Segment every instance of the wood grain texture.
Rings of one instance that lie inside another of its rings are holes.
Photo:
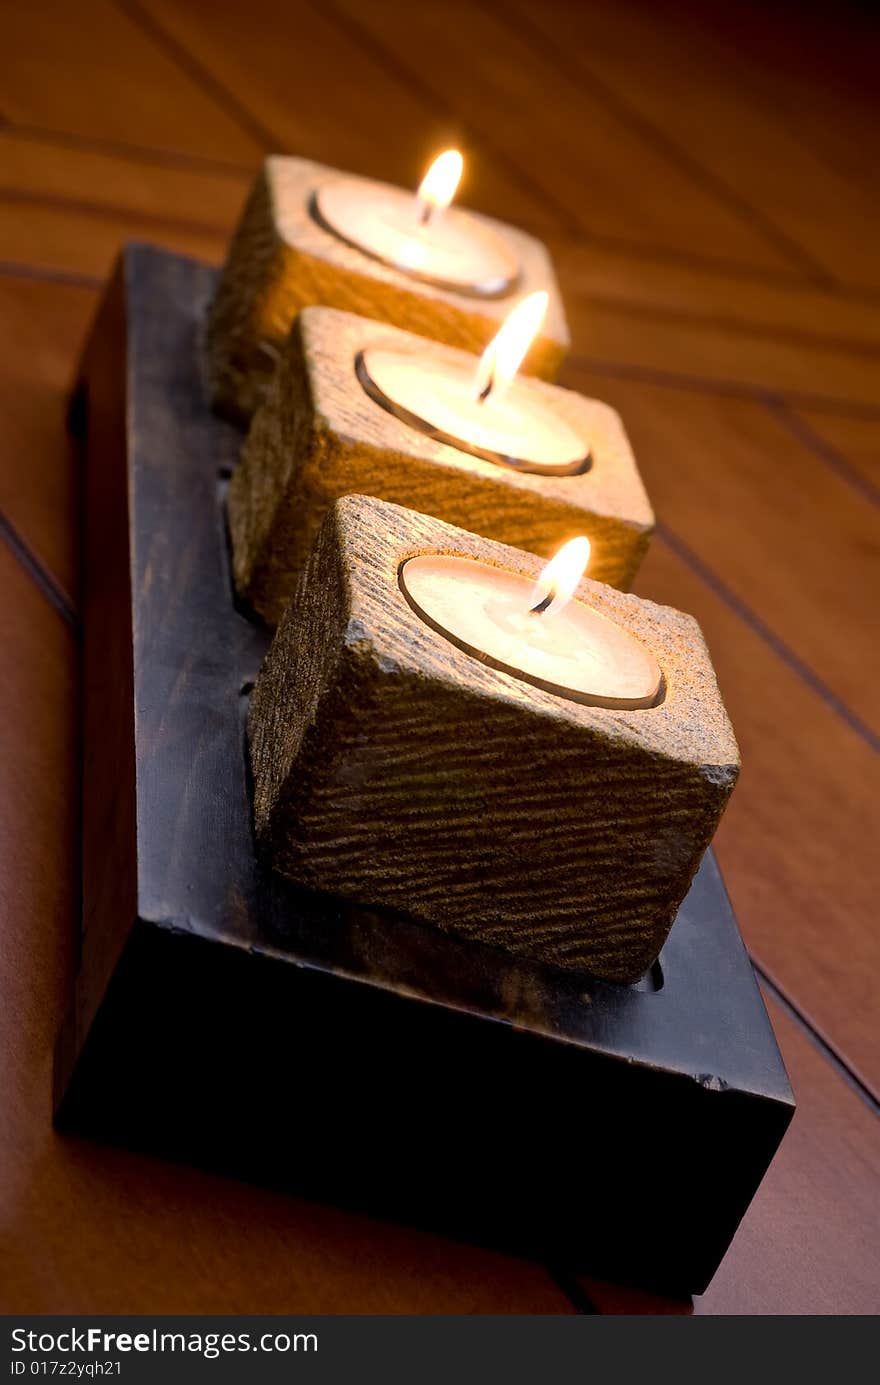
[[[4,803],[15,802],[17,812],[0,816],[0,946],[4,1002],[0,1009],[0,1074],[10,1117],[0,1124],[0,1302],[6,1313],[174,1313],[423,1312],[566,1313],[572,1308],[541,1266],[151,1159],[57,1134],[52,1130],[52,1050],[77,958],[77,921],[75,721],[76,651],[71,633],[4,547],[0,544],[0,624],[6,656],[0,669],[0,696],[5,713],[0,771]]]
[[[811,340],[782,338],[747,329],[739,331],[701,319],[671,321],[664,315],[641,310],[634,314],[617,306],[571,299],[570,318],[575,348],[570,359],[570,369],[588,368],[592,360],[600,369],[625,376],[629,372],[650,384],[652,375],[674,382],[691,383],[706,392],[735,393],[765,399],[768,392],[819,405],[875,408],[877,400],[878,353],[875,348],[855,351],[819,336]]]
[[[6,1312],[421,1312],[566,1313],[571,1305],[539,1264],[259,1189],[55,1133],[52,1128],[52,1051],[79,959],[77,716],[77,646],[73,635],[4,544],[0,543],[0,626],[5,654],[0,671],[0,776],[4,803],[15,803],[17,811],[0,815],[0,959],[4,981],[0,1020],[0,1075],[10,1117],[0,1124],[0,1301]],[[118,697],[122,679],[110,636],[124,580],[104,592],[103,661],[91,660],[96,672]],[[123,373],[120,337],[109,337],[99,379],[106,395],[92,394],[94,428],[106,428],[111,381]],[[110,438],[93,433],[116,480],[96,497],[105,504],[118,501],[123,472]],[[105,551],[126,541],[116,510],[99,540]],[[201,507],[216,549],[223,547],[216,517]],[[113,825],[105,823],[97,839],[109,856]],[[200,451],[211,491],[214,480],[213,458]],[[114,758],[104,725],[97,734]],[[160,550],[163,534],[150,534]]]
[[[210,263],[219,264],[225,252],[226,237],[217,231],[167,219],[152,221],[124,211],[110,212],[84,204],[70,204],[63,200],[28,198],[10,199],[0,207],[0,253],[9,269],[27,276],[29,265],[44,272],[47,279],[81,278],[85,287],[97,289],[108,274],[121,245],[130,240],[161,245],[167,249],[196,256]]]
[[[381,43],[373,43],[358,22],[351,22],[330,2],[310,3],[306,0],[282,8],[267,0],[245,10],[237,0],[215,0],[208,10],[201,0],[145,0],[141,7],[161,30],[197,57],[209,78],[237,95],[271,136],[271,148],[414,189],[434,156],[443,148],[458,147],[465,153],[465,170],[457,201],[540,234],[560,223],[559,213],[509,161],[485,153],[458,113],[398,66]]]
[[[771,16],[756,32],[746,16],[722,20],[719,46],[734,42],[752,79],[751,90],[760,92],[763,108],[776,111],[789,130],[795,129],[802,143],[821,158],[820,182],[812,188],[809,200],[800,193],[800,207],[810,222],[799,234],[813,238],[814,253],[821,254],[834,282],[851,284],[856,292],[877,292],[878,281],[875,244],[878,209],[877,189],[864,173],[863,152],[870,144],[877,117],[878,102],[876,86],[871,77],[877,38],[877,15],[874,7],[847,3],[844,24],[834,6],[821,6],[800,27],[793,52],[785,7]],[[826,188],[827,168],[849,183],[839,202]],[[795,191],[788,175],[783,184],[788,195]],[[815,92],[822,91],[822,101],[815,101]],[[733,31],[723,32],[733,19]]]
[[[511,245],[522,269],[514,292],[497,299],[481,299],[420,281],[362,253],[319,225],[310,211],[314,189],[336,171],[310,161],[274,156],[265,161],[236,230],[209,320],[206,340],[209,380],[214,406],[231,417],[248,418],[258,403],[294,317],[303,308],[315,303],[359,313],[467,350],[482,350],[521,295],[541,289],[549,293],[548,315],[525,360],[523,369],[549,379],[555,379],[570,342],[554,271],[543,243],[518,228],[482,218]]]
[[[846,480],[809,451],[781,417],[759,403],[618,380],[572,368],[567,375],[568,383],[591,393],[600,393],[624,418],[647,487],[660,519],[750,610],[858,718],[875,731],[880,728],[875,687],[880,675],[880,649],[864,639],[872,618],[879,559],[876,512]]]
[[[12,1284],[8,1271],[7,1238],[19,1220],[51,1122],[51,1048],[64,997],[76,966],[77,942],[71,911],[76,872],[74,840],[77,822],[74,715],[76,692],[76,652],[72,635],[5,546],[0,543],[0,580],[5,597],[0,605],[0,627],[6,654],[0,668],[0,694],[4,711],[0,767],[4,804],[15,803],[17,812],[0,816],[0,958],[4,980],[4,1002],[0,1009],[0,1069],[10,1115],[0,1129],[3,1174],[0,1185],[3,1254],[0,1258],[4,1307]]]
[[[868,500],[875,504],[880,494],[880,416],[871,418],[836,414],[816,410],[804,409],[796,411],[795,422],[805,426],[806,432],[800,432],[805,444],[817,452],[829,464],[836,469],[841,470],[841,462],[849,480],[861,483],[860,487]]]
[[[258,141],[208,93],[119,6],[108,0],[89,0],[88,16],[59,0],[37,0],[31,7],[9,9],[3,16],[4,42],[0,56],[0,82],[4,91],[3,111],[6,118],[18,123],[58,129],[136,146],[249,162],[263,151]]]
[[[428,627],[404,600],[398,584],[399,564],[420,553],[453,552],[536,576],[542,560],[384,502],[349,496],[331,510],[256,684],[248,720],[257,839],[275,866],[298,883],[410,914],[467,938],[616,981],[635,981],[655,959],[720,818],[739,771],[738,752],[699,630],[691,618],[584,580],[580,598],[618,622],[652,649],[667,680],[665,700],[653,709],[624,712],[580,705],[499,673],[459,650]]]
[[[746,941],[754,958],[788,997],[795,997],[810,1021],[880,1099],[880,1067],[875,1018],[880,1004],[880,937],[864,923],[873,916],[876,886],[873,872],[865,869],[880,829],[880,768],[858,735],[796,671],[782,663],[775,649],[659,537],[654,543],[636,585],[639,593],[689,611],[700,621],[742,750],[743,771],[715,842]]]
[[[836,1074],[804,1031],[771,999],[767,1005],[799,1098],[798,1110],[787,1136],[708,1291],[695,1302],[699,1314],[877,1314],[880,1309],[880,1239],[877,1235],[877,1211],[880,1194],[880,1124],[874,1111]]]
[[[417,352],[428,347],[423,338],[328,308],[308,308],[301,313],[288,338],[268,396],[256,414],[229,489],[228,507],[236,585],[241,598],[268,623],[277,625],[326,512],[337,498],[351,492],[374,495],[548,558],[572,535],[586,533],[593,543],[590,576],[627,590],[645,553],[653,527],[653,513],[619,417],[604,404],[532,379],[520,383],[587,439],[593,464],[583,476],[555,477],[515,471],[438,442],[397,419],[366,394],[353,369],[360,351],[384,348]],[[443,359],[476,369],[476,359],[432,344],[429,349]]]
[[[734,261],[756,268],[791,269],[788,259],[740,213],[725,206],[678,167],[675,161],[623,121],[589,82],[573,76],[542,53],[505,7],[475,5],[466,0],[430,0],[415,7],[402,0],[379,0],[366,9],[356,0],[333,0],[350,22],[362,28],[439,101],[451,105],[476,133],[487,152],[511,159],[564,215],[568,229],[578,229],[594,238],[651,252],[662,246],[715,262]],[[563,37],[570,23],[564,10],[556,16]]]
[[[73,603],[77,592],[77,537],[73,522],[77,501],[77,469],[63,427],[74,360],[96,306],[96,293],[90,288],[0,275],[0,374],[4,403],[0,416],[0,451],[4,460],[0,470],[0,508]]]
[[[794,8],[782,6],[758,30],[749,17],[712,11],[689,0],[672,7],[675,18],[632,0],[611,6],[596,0],[566,7],[566,34],[553,7],[534,8],[524,0],[514,0],[510,22],[574,80],[606,92],[613,109],[720,199],[764,227],[766,237],[814,277],[843,278],[880,286],[876,245],[880,228],[880,204],[872,187],[850,175],[838,146],[845,140],[869,139],[878,114],[877,100],[859,102],[860,88],[834,67],[834,49],[856,49],[858,33],[869,51],[875,40],[867,13],[848,8],[849,42],[841,45],[838,29],[821,13],[804,21]],[[825,92],[821,119],[802,117],[814,105],[817,85]],[[829,160],[819,141],[837,138],[836,158]],[[638,61],[638,80],[633,80],[634,54],[651,54],[651,61]],[[679,24],[687,23],[687,54],[683,52]],[[736,161],[722,157],[733,147]]]
[[[638,324],[642,316],[667,326],[666,343],[685,353],[681,333],[691,327],[704,329],[694,343],[691,374],[706,373],[697,340],[705,346],[715,332],[718,339],[733,338],[715,357],[730,377],[765,388],[770,382],[761,371],[773,366],[773,358],[762,348],[767,340],[801,348],[804,389],[813,349],[877,356],[880,351],[880,304],[860,293],[844,294],[833,287],[808,283],[787,274],[750,275],[734,267],[714,267],[683,257],[665,256],[660,248],[636,254],[624,248],[593,244],[579,236],[548,232],[547,239],[564,293],[570,319],[578,323],[573,335],[576,350],[581,351],[581,323],[588,324],[589,306],[617,310]],[[610,333],[602,328],[594,334],[597,354],[606,356]],[[649,367],[654,357],[650,354],[637,358],[641,366]],[[757,346],[760,361],[750,360]],[[854,390],[842,377],[841,388]],[[665,363],[657,356],[657,368]]]
[[[594,355],[645,382],[658,418],[700,392],[786,390],[827,402],[804,417],[852,465],[872,471],[872,374],[849,370],[850,355],[876,349],[876,301],[847,283],[876,277],[875,239],[858,233],[871,192],[868,150],[876,122],[875,35],[865,6],[778,6],[638,8],[637,38],[609,54],[605,35],[621,32],[636,5],[588,7],[589,43],[566,57],[594,68],[593,44],[617,64],[617,94],[653,103],[650,122],[617,139],[622,109],[585,78],[565,88],[565,134],[554,116],[554,58],[514,65],[475,45],[469,23],[425,46],[422,15],[411,10],[405,33],[381,11],[318,5],[240,7],[235,0],[148,0],[117,20],[104,0],[83,0],[74,12],[43,3],[4,13],[4,113],[22,140],[40,133],[17,122],[54,127],[84,188],[80,206],[59,160],[35,165],[30,201],[7,204],[2,254],[27,266],[102,274],[118,237],[134,232],[212,256],[200,233],[152,226],[153,212],[221,226],[221,197],[194,175],[228,162],[246,169],[273,147],[409,185],[438,147],[463,146],[472,174],[462,200],[534,230],[562,227],[578,237],[571,255],[550,235],[568,306]],[[20,908],[4,895],[4,996],[13,1101],[5,1128],[0,1298],[10,1311],[432,1311],[507,1311],[532,1304],[550,1312],[536,1280],[507,1260],[469,1260],[467,1249],[159,1163],[48,1135],[48,1057],[64,938],[55,908],[66,828],[55,816],[68,783],[45,758],[72,705],[47,624],[6,579],[2,620],[21,602],[39,651],[6,667],[23,680],[6,724],[27,729],[13,749],[28,756],[16,780],[32,826],[11,837],[6,885],[22,885]],[[746,771],[721,828],[718,844],[748,940],[763,965],[863,1076],[877,1073],[872,785],[865,753],[841,706],[834,707],[711,583],[729,576],[714,542],[720,509],[749,536],[754,502],[711,482],[740,426],[734,409],[712,429],[692,518],[707,535],[708,579],[654,542],[642,590],[699,615],[745,750]],[[875,1310],[876,1242],[863,1235],[874,1214],[874,1119],[818,1050],[801,1063],[781,1026],[802,1112],[706,1301],[717,1313]],[[6,305],[15,334],[4,348],[3,490],[19,507],[15,518],[48,563],[53,549],[72,573],[69,470],[51,435],[55,394],[38,383],[48,358],[53,382],[73,373],[77,316],[64,285],[37,285],[31,319]],[[695,168],[668,179],[664,133],[687,151],[675,125],[682,83],[697,123],[703,168],[751,196],[755,121],[771,113],[809,155],[821,156],[803,200],[772,139],[761,143],[762,204],[735,211]],[[838,521],[834,489],[816,495],[807,479],[790,570],[814,544],[803,518],[812,510],[832,555],[820,574],[830,581],[843,558],[850,594],[869,589],[848,554],[870,552],[870,535]],[[787,262],[763,263],[762,205],[782,230],[798,235],[792,208],[831,282],[809,283]],[[726,589],[760,616],[777,580],[759,581],[774,539],[751,550],[749,579]],[[793,588],[788,608],[838,637],[816,580]],[[685,454],[639,426],[640,459],[672,472]],[[771,479],[780,459],[776,432],[749,431],[749,450]],[[582,21],[570,0],[548,0],[546,26],[563,37]],[[224,104],[224,91],[279,137],[256,141]],[[805,446],[783,455],[797,486],[821,461]],[[708,53],[699,29],[724,25],[723,51]],[[181,49],[131,19],[148,9]],[[154,177],[158,168],[193,170],[193,199],[182,181]],[[661,372],[677,389],[651,391],[647,381]],[[590,326],[590,303],[618,310]],[[679,332],[671,312],[693,314],[692,330]],[[496,5],[497,23],[516,27],[517,15]],[[770,489],[765,503],[784,514],[788,504]],[[686,427],[675,429],[689,451],[700,446]],[[727,118],[736,101],[751,104],[747,117]],[[614,1311],[606,1293],[595,1292],[600,1311]],[[80,164],[74,149],[107,157]],[[789,349],[766,351],[766,332]],[[589,388],[608,398],[608,375]],[[650,308],[644,333],[635,306]],[[870,609],[853,638],[866,638]]]
[[[247,172],[219,171],[147,157],[135,159],[121,153],[59,142],[49,137],[6,132],[0,133],[0,159],[4,172],[0,198],[0,259],[43,269],[106,277],[124,240],[147,240],[212,261],[221,261],[249,182]]]
[[[36,1064],[22,1075],[39,1104],[18,1127],[14,1150],[16,1181],[6,1183],[4,1202],[15,1222],[4,1235],[0,1288],[4,1309],[11,1313],[215,1313],[512,1314],[573,1312],[571,1304],[541,1265],[338,1209],[89,1142],[56,1136],[49,1125],[45,1047],[42,1068]]]

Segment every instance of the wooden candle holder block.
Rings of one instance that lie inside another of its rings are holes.
[[[386,348],[414,353],[426,347],[424,340],[392,327],[327,308],[309,308],[295,322],[267,398],[255,416],[230,488],[228,507],[236,586],[241,599],[271,625],[278,623],[327,510],[338,497],[353,492],[374,495],[549,558],[564,540],[583,532],[593,543],[591,570],[596,579],[624,589],[630,585],[649,544],[655,518],[621,422],[613,408],[568,390],[533,380],[527,384],[588,441],[592,464],[582,475],[555,476],[511,469],[441,442],[389,413],[365,391],[354,371],[360,351]],[[476,363],[462,352],[430,343],[430,351],[454,362]]]
[[[794,1104],[774,1036],[710,848],[652,973],[637,985],[619,986],[458,939],[424,923],[298,889],[255,857],[244,726],[248,695],[267,648],[267,633],[232,607],[223,520],[223,479],[239,455],[240,435],[204,407],[198,333],[217,275],[210,267],[141,245],[128,250],[106,292],[83,359],[72,417],[81,432],[83,495],[82,862],[83,925],[79,966],[55,1060],[57,1119],[62,1127],[361,1209],[668,1292],[701,1292],[711,1278],[790,1120]],[[370,1131],[352,1159],[352,1132]]]
[[[481,297],[431,284],[373,258],[338,237],[317,220],[312,199],[321,184],[339,176],[336,170],[299,158],[272,156],[265,161],[237,227],[209,317],[207,344],[209,387],[214,408],[237,421],[247,421],[257,406],[295,315],[306,305],[325,304],[395,324],[452,345],[479,352],[491,339],[520,295],[543,289],[551,296],[545,323],[524,364],[525,371],[554,380],[570,344],[563,306],[549,254],[541,242],[525,232],[476,213],[468,214],[501,233],[519,261],[521,274],[510,292],[500,297]]]
[[[248,722],[257,844],[275,868],[302,885],[407,913],[465,938],[621,983],[637,980],[655,960],[719,821],[739,771],[739,754],[699,628],[693,618],[590,581],[582,581],[578,596],[649,646],[662,668],[666,695],[658,706],[625,711],[581,705],[487,666],[434,631],[409,605],[398,582],[401,565],[416,554],[455,553],[535,577],[543,564],[536,558],[376,499],[350,496],[338,502],[321,528],[313,554],[271,648],[253,694]]]

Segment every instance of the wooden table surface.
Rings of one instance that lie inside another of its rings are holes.
[[[80,0],[33,0],[2,11],[0,55],[0,542],[3,813],[0,817],[0,1090],[0,1310],[8,1312],[248,1311],[305,1312],[871,1313],[880,1309],[879,932],[877,925],[877,507],[880,482],[880,215],[869,144],[877,129],[877,29],[860,9],[748,3],[723,9],[685,0],[505,0],[313,0]],[[117,247],[135,237],[218,261],[260,156],[282,150],[412,185],[433,152],[454,142],[466,151],[469,174],[462,200],[540,232],[555,253],[575,343],[563,380],[621,409],[661,522],[637,589],[700,618],[742,746],[745,768],[716,846],[800,1104],[792,1127],[710,1289],[692,1307],[573,1277],[565,1272],[53,1134],[50,1123],[51,1052],[73,965],[76,922],[75,797],[77,618],[76,473],[63,430],[64,394]]]

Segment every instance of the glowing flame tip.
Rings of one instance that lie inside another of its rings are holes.
[[[496,403],[514,378],[543,322],[549,303],[549,294],[542,290],[526,295],[510,312],[499,331],[486,348],[479,363],[476,380],[476,395],[483,401],[491,395]]]
[[[455,195],[463,170],[463,156],[457,149],[450,149],[443,152],[435,158],[423,178],[417,191],[417,199],[419,210],[419,220],[425,224],[449,205]]]

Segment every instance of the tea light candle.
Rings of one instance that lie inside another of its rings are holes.
[[[463,160],[458,150],[447,150],[435,159],[415,194],[353,176],[335,178],[316,189],[313,201],[314,214],[323,227],[362,252],[419,280],[480,297],[499,297],[511,292],[521,272],[518,260],[510,244],[490,226],[459,209],[449,208],[462,174]]]
[[[630,633],[583,602],[571,599],[590,556],[590,540],[581,536],[564,545],[534,581],[515,572],[464,556],[428,555],[410,558],[400,568],[399,583],[408,603],[429,626],[459,648],[492,667],[562,697],[588,705],[627,709],[654,707],[661,698],[663,675],[651,651]]]
[[[545,392],[533,381],[516,377],[518,370],[544,319],[549,295],[539,290],[517,304],[485,351],[475,373],[460,361],[452,361],[427,346],[419,353],[367,348],[356,359],[356,373],[367,393],[396,417],[439,441],[511,469],[559,476],[580,475],[591,467],[589,442],[554,410]]]

